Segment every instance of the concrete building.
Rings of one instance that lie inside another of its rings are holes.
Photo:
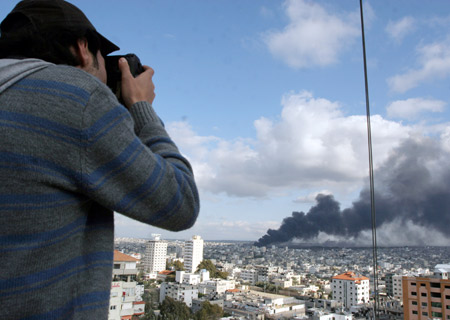
[[[258,274],[257,270],[253,269],[242,269],[240,274],[240,278],[244,283],[248,283],[252,285],[255,285],[258,279]]]
[[[386,292],[387,295],[397,300],[401,300],[403,299],[402,280],[402,275],[395,274],[391,273],[387,273],[385,278]]]
[[[334,313],[326,311],[320,310],[315,310],[313,314],[310,318],[310,319],[315,320],[352,320],[353,316],[350,312],[346,313]]]
[[[184,284],[176,283],[168,283],[166,282],[161,284],[160,291],[160,298],[159,302],[162,303],[167,296],[177,301],[184,302],[188,307],[192,307],[192,300],[198,299],[198,290],[196,286]]]
[[[154,234],[153,239],[148,241],[146,245],[146,248],[144,262],[144,271],[152,273],[157,273],[166,269],[166,265],[167,247],[168,247],[167,242],[161,240],[159,234]]]
[[[186,272],[190,273],[194,273],[197,269],[198,265],[202,262],[203,258],[203,250],[204,242],[202,238],[198,235],[194,235],[191,240],[185,241],[184,256],[184,264]]]
[[[352,306],[369,302],[369,278],[361,276],[357,276],[354,272],[346,272],[346,273],[332,277],[332,295],[334,300],[340,301],[345,308],[349,308]]]
[[[444,265],[440,264],[435,267],[435,271],[433,276],[426,277],[416,276],[403,276],[403,297],[404,319],[406,320],[429,319],[441,319],[446,320],[450,319],[450,282],[449,278],[450,270],[450,265]]]
[[[244,316],[248,319],[280,319],[282,318],[295,319],[295,317],[305,317],[305,302],[295,299],[297,298],[249,290],[228,290],[224,302],[224,310],[228,312],[234,312],[235,316]]]
[[[387,273],[385,276],[385,282],[386,294],[391,297],[393,297],[394,293],[393,292],[393,276],[396,274],[392,273]]]
[[[234,280],[212,279],[203,282],[199,284],[199,292],[203,294],[214,294],[217,296],[225,293],[226,291],[235,289],[235,282]]]
[[[197,274],[187,273],[184,271],[176,271],[176,275],[175,280],[177,283],[181,283],[193,285],[197,285],[201,283],[201,282],[208,281],[210,278],[209,271],[203,269]]]
[[[134,315],[140,315],[144,314],[141,303],[136,300],[141,300],[139,296],[136,293],[136,277],[138,272],[136,265],[138,259],[132,257],[115,250],[114,253],[113,280],[112,278],[110,305],[108,319],[111,320],[119,320],[130,319]]]

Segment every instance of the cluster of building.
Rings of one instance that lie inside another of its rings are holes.
[[[167,241],[155,234],[152,240],[117,239],[116,247],[122,251],[134,256],[128,261],[115,262],[111,294],[110,319],[126,319],[143,314],[143,303],[139,293],[144,291],[133,280],[139,270],[149,279],[160,280],[159,299],[160,304],[167,297],[183,302],[194,311],[199,310],[203,301],[218,305],[231,315],[230,319],[295,319],[348,320],[367,317],[373,308],[374,291],[371,250],[336,248],[257,248],[248,243],[228,243],[206,242],[198,235],[187,241]],[[380,299],[379,310],[384,316],[394,319],[450,319],[450,284],[448,278],[450,265],[436,264],[434,270],[430,264],[448,259],[448,248],[429,248],[418,253],[419,248],[384,248],[379,251],[378,290]],[[213,279],[207,270],[199,270],[198,265],[205,259],[210,260],[218,270],[228,273],[227,279]],[[172,264],[177,261],[184,264],[184,271],[166,270],[167,263]],[[171,282],[164,281],[170,273],[175,280]],[[425,258],[425,252],[431,255]]]

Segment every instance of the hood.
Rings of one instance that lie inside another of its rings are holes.
[[[8,88],[17,82],[31,74],[37,71],[52,65],[53,64],[37,59],[0,59],[0,94]]]

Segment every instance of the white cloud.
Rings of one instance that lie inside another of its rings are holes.
[[[196,229],[201,230],[201,234],[208,234],[210,238],[217,238],[217,234],[229,235],[233,235],[239,240],[253,240],[257,239],[266,232],[268,228],[277,229],[280,227],[280,221],[247,221],[239,220],[233,221],[229,220],[227,221],[214,221],[200,222]],[[208,238],[207,236],[205,235],[205,238]]]
[[[337,62],[339,54],[359,35],[358,21],[352,13],[342,17],[327,11],[317,3],[305,0],[288,0],[284,3],[287,16],[289,17],[290,23],[281,31],[277,31],[269,32],[264,35],[264,39],[271,53],[282,60],[290,66],[296,68],[304,68],[318,65],[323,66],[329,65]]]
[[[323,191],[315,192],[311,193],[305,196],[301,196],[297,198],[294,202],[299,203],[308,203],[308,204],[312,203],[312,204],[316,203],[316,199],[319,194],[324,195],[330,195],[334,194],[330,191],[328,190],[321,190]]]
[[[411,17],[405,17],[400,20],[395,22],[391,21],[390,21],[385,29],[389,36],[395,40],[395,41],[400,42],[404,39],[404,37],[411,33],[415,30],[415,19]]]
[[[182,130],[170,131],[173,138],[188,155],[193,164],[199,187],[203,191],[245,197],[268,197],[276,191],[307,188],[325,188],[335,190],[359,183],[368,173],[366,116],[344,116],[339,103],[320,98],[315,98],[308,92],[287,94],[282,100],[283,107],[280,118],[276,121],[263,118],[254,121],[257,137],[255,141],[241,139],[230,141],[211,137],[203,139],[190,130]],[[379,116],[372,116],[373,147],[376,167],[389,156],[389,151],[398,146],[401,140],[407,138],[411,129],[398,123],[386,120]]]
[[[417,119],[422,113],[427,112],[443,112],[446,105],[444,101],[428,99],[418,98],[413,98],[405,100],[401,100],[393,102],[387,107],[387,115],[392,118],[401,118],[411,120]]]
[[[394,76],[388,79],[388,83],[391,89],[395,92],[403,93],[418,86],[422,83],[434,80],[438,80],[446,78],[450,75],[450,38],[442,42],[437,42],[419,47],[417,50],[419,58],[418,62],[420,66],[416,69],[412,69],[402,74]]]

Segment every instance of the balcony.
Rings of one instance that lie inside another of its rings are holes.
[[[113,275],[136,275],[138,274],[138,270],[136,269],[113,269]]]

